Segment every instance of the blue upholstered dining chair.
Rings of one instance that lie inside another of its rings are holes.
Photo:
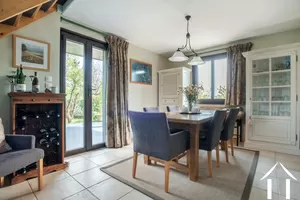
[[[235,108],[231,108],[224,123],[224,128],[221,134],[220,140],[223,141],[225,146],[226,162],[229,162],[228,157],[228,141],[230,141],[231,151],[233,157],[234,155],[233,141],[234,129],[235,125],[240,109],[239,107]]]
[[[165,166],[165,192],[168,192],[169,184],[169,173],[170,165],[172,165],[174,159],[181,154],[189,150],[189,132],[185,131],[181,131],[176,133],[170,134],[167,118],[165,113],[153,113],[137,112],[129,111],[129,115],[130,119],[133,136],[133,142],[134,154],[132,175],[134,179],[136,175],[137,160],[138,158],[138,153],[146,155],[148,159],[157,161],[163,163]],[[187,155],[189,156],[189,152]]]
[[[167,108],[167,112],[178,112],[179,111],[179,107],[176,105],[170,105],[165,108]]]
[[[160,112],[159,109],[159,107],[144,107],[143,110],[145,112],[149,112],[153,113]]]
[[[220,166],[219,153],[219,145],[220,137],[226,115],[226,110],[216,110],[212,119],[207,127],[207,129],[204,129],[200,130],[199,145],[199,149],[207,151],[208,161],[208,165],[209,177],[212,177],[212,157],[211,153],[214,149],[216,150],[217,166],[218,167]]]

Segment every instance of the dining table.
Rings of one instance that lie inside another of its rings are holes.
[[[172,112],[166,113],[170,128],[178,128],[182,129],[189,130],[190,134],[190,149],[189,170],[189,179],[193,181],[197,181],[198,180],[199,158],[199,137],[201,134],[201,126],[206,122],[210,121],[212,118],[214,114],[214,110],[201,110],[201,114],[182,114],[174,112]]]

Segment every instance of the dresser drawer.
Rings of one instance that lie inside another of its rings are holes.
[[[162,104],[167,105],[177,105],[178,103],[178,99],[162,99]]]

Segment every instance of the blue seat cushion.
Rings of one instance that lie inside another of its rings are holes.
[[[0,177],[2,177],[12,173],[26,166],[35,162],[36,162],[44,157],[44,152],[42,149],[34,148],[35,149],[31,149],[16,151],[0,154]]]

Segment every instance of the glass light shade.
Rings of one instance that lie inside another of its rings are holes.
[[[204,62],[200,56],[195,56],[195,58],[194,56],[190,62],[187,63],[190,65],[199,65],[204,64]]]
[[[177,50],[173,55],[173,56],[169,58],[170,61],[175,62],[180,62],[188,60],[188,57],[184,55],[181,51]]]

